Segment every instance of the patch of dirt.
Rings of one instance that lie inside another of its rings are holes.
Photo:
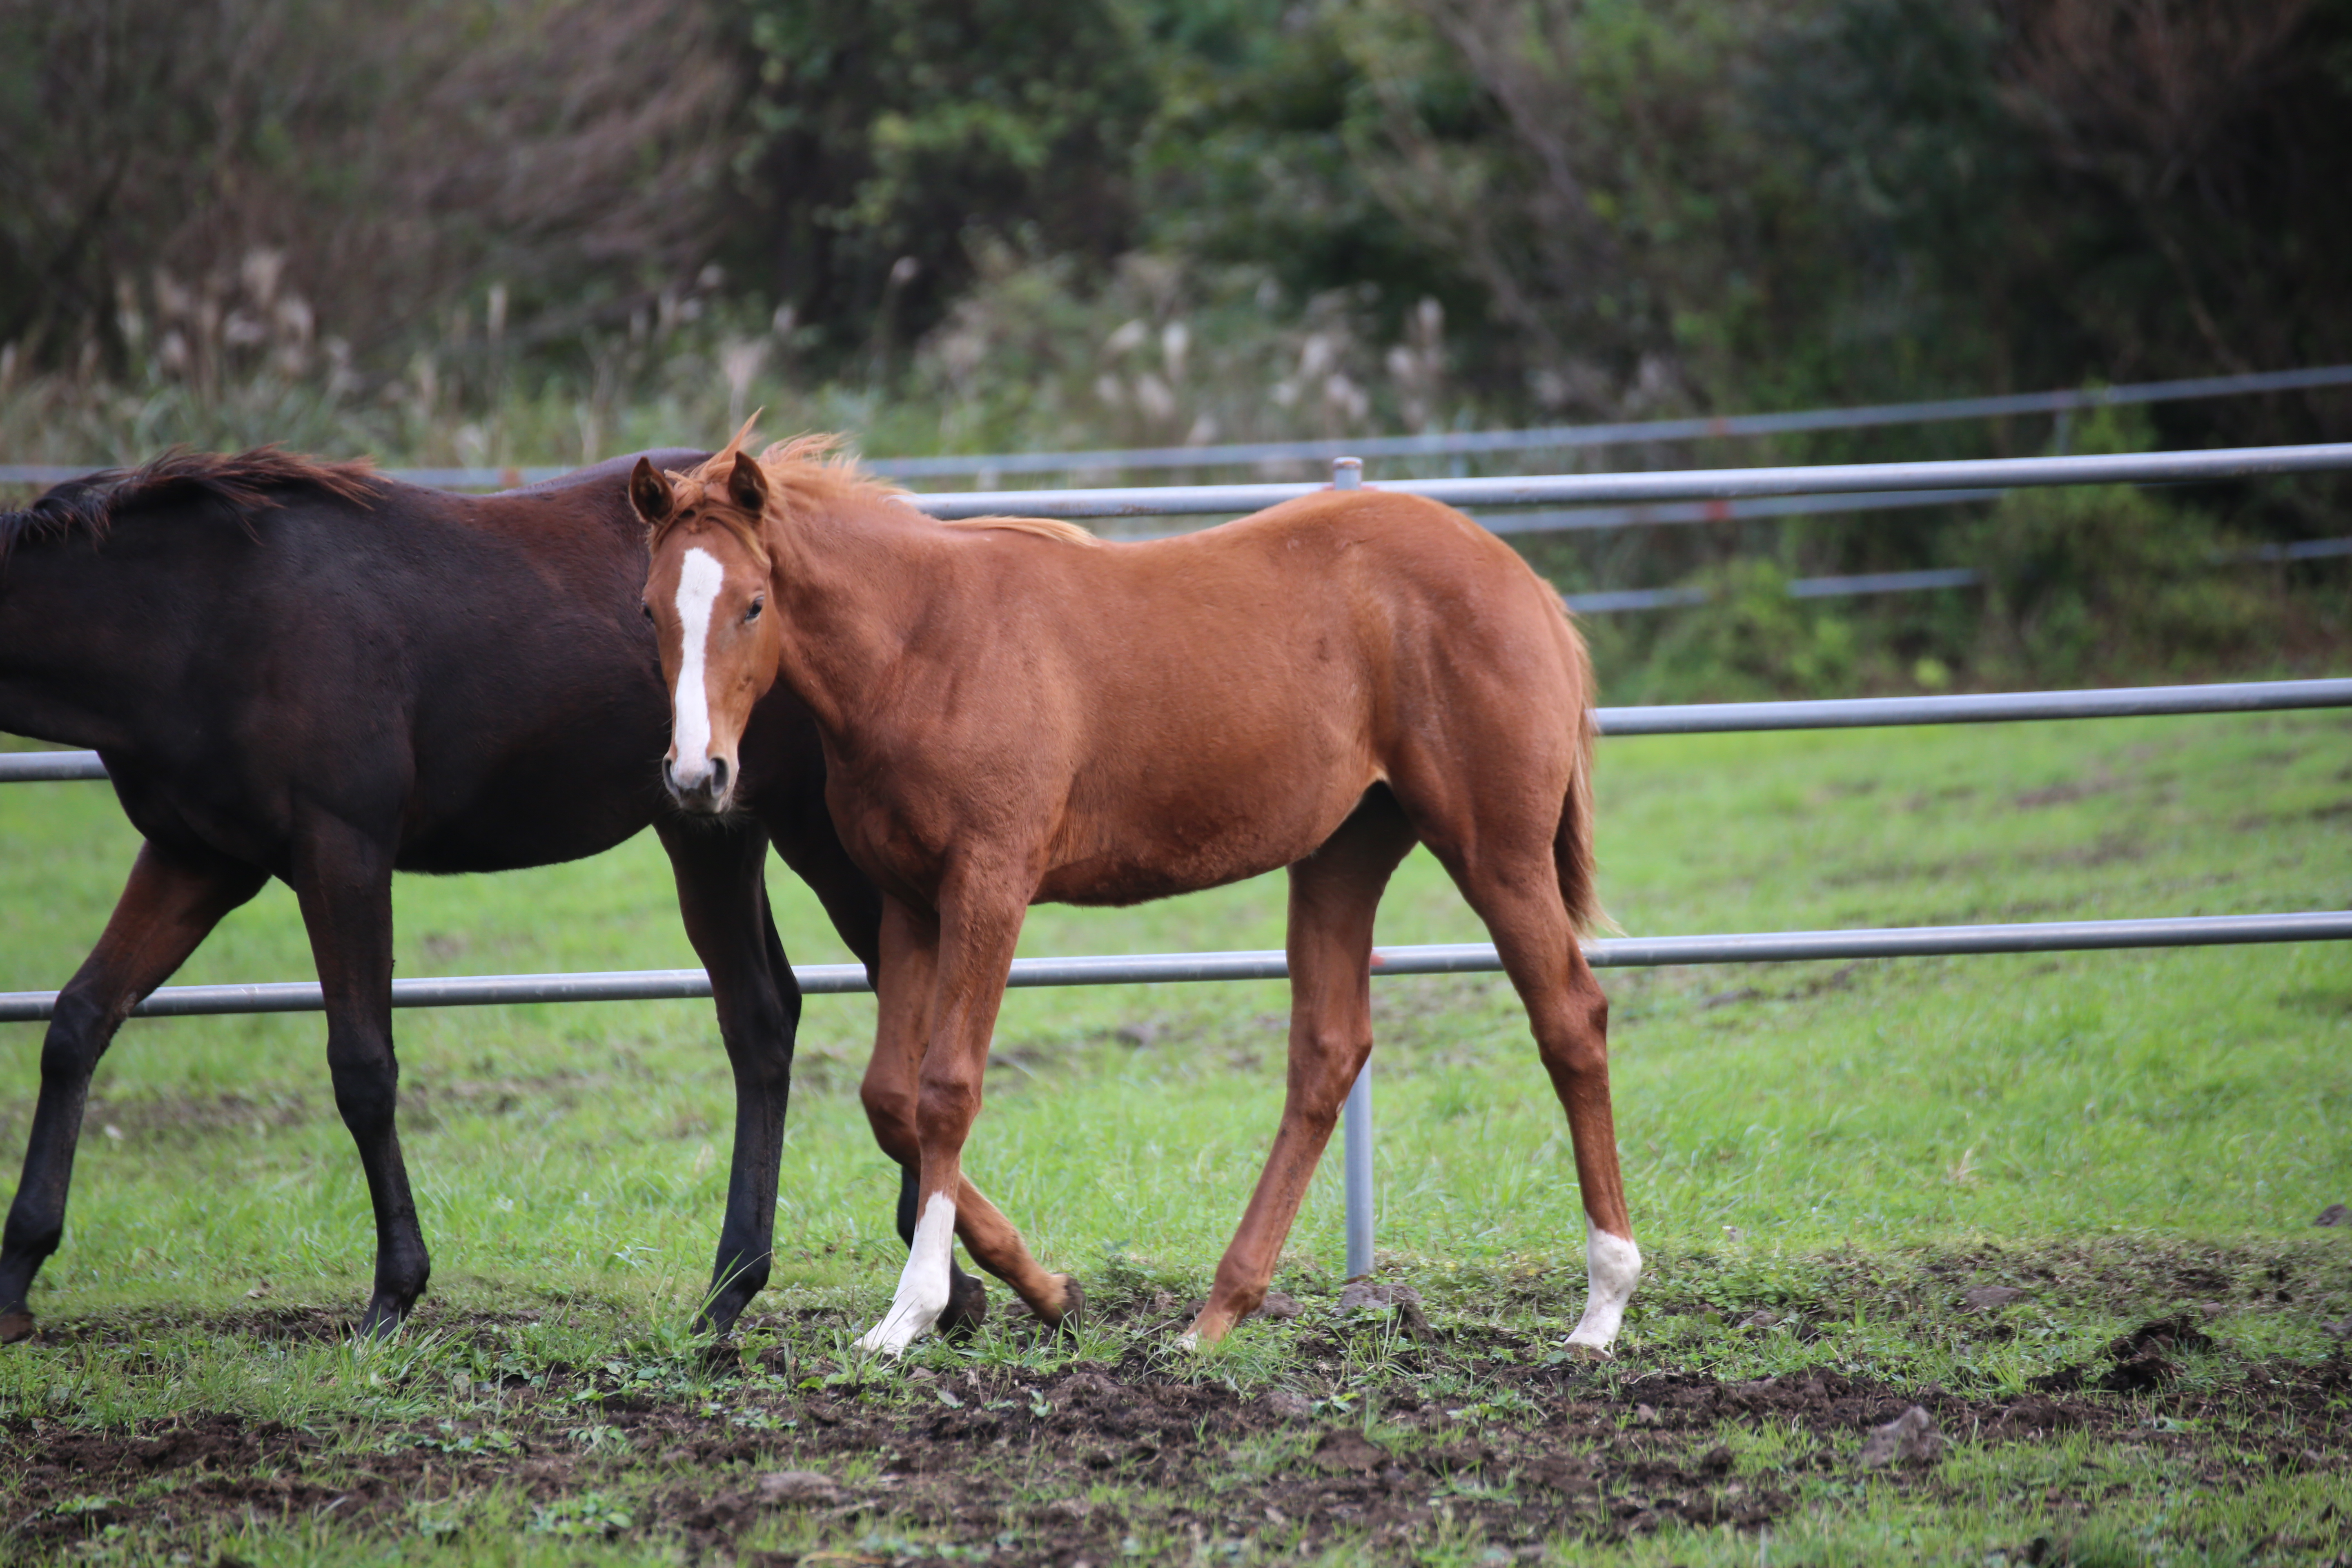
[[[879,1382],[752,1375],[722,1385],[719,1396],[648,1394],[594,1369],[549,1368],[451,1404],[452,1418],[335,1431],[205,1414],[106,1430],[21,1417],[0,1422],[0,1522],[11,1557],[58,1553],[112,1525],[163,1532],[261,1517],[395,1532],[492,1487],[509,1488],[552,1520],[572,1521],[593,1495],[627,1500],[611,1532],[677,1540],[693,1560],[794,1564],[794,1557],[738,1550],[747,1531],[779,1510],[800,1510],[842,1539],[906,1531],[1042,1564],[1107,1561],[1134,1534],[1307,1551],[1345,1535],[1377,1557],[1405,1556],[1438,1534],[1528,1547],[1557,1535],[1612,1542],[1675,1521],[1749,1530],[1790,1513],[1802,1479],[1849,1472],[1863,1437],[1916,1407],[1955,1439],[2036,1443],[2068,1431],[2116,1432],[2193,1456],[2212,1472],[2341,1466],[2347,1444],[2337,1416],[2352,1384],[2347,1364],[2247,1363],[2234,1380],[2186,1394],[2158,1378],[2124,1399],[2084,1388],[2000,1398],[1888,1384],[1826,1371],[1739,1383],[1673,1368],[1634,1373],[1543,1359],[1538,1345],[1498,1342],[1477,1364],[1476,1403],[1431,1394],[1461,1363],[1435,1346],[1402,1345],[1375,1423],[1287,1391],[1244,1394],[1220,1382],[1176,1382],[1163,1350],[1145,1340],[1120,1359],[1045,1373],[1005,1363]],[[1811,1434],[1820,1447],[1780,1470],[1739,1476],[1723,1426]],[[2183,1314],[2146,1324],[2108,1348],[2115,1368],[2200,1348],[2203,1333]],[[241,1318],[242,1329],[307,1337],[322,1326],[302,1313]],[[495,1352],[503,1338],[493,1320],[454,1320],[436,1329]],[[1931,1464],[1890,1467],[1891,1484],[1942,1496]],[[1309,1365],[1344,1355],[1341,1338],[1309,1331],[1297,1348]],[[2265,1433],[2266,1457],[2248,1458],[2243,1431]],[[120,1322],[84,1341],[133,1332]]]
[[[2168,1353],[2213,1350],[2214,1342],[2197,1326],[2203,1314],[2187,1311],[2146,1323],[2112,1342],[2104,1350],[2107,1365],[2104,1373],[2086,1363],[2076,1363],[2032,1381],[2032,1387],[2046,1392],[2074,1392],[2089,1387],[2124,1394],[2158,1388],[2178,1376],[2179,1369]]]

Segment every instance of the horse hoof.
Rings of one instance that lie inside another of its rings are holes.
[[[354,1339],[363,1343],[388,1342],[397,1336],[404,1324],[406,1313],[404,1310],[386,1307],[379,1303],[373,1303],[354,1332]]]
[[[35,1321],[29,1311],[13,1311],[0,1315],[0,1344],[12,1344],[30,1339],[36,1331]]]
[[[1605,1363],[1614,1360],[1611,1352],[1606,1347],[1571,1340],[1566,1343],[1565,1352],[1570,1359],[1589,1363]]]
[[[970,1339],[984,1322],[987,1313],[987,1292],[982,1281],[976,1277],[957,1273],[950,1277],[949,1303],[935,1323],[936,1331],[950,1341],[960,1342]]]
[[[1075,1338],[1084,1326],[1086,1310],[1085,1294],[1078,1281],[1072,1277],[1063,1276],[1064,1306],[1054,1326],[1055,1333],[1066,1338]]]

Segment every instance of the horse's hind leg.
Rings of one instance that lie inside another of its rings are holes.
[[[143,846],[100,942],[60,994],[43,1044],[40,1087],[21,1181],[0,1241],[0,1343],[23,1340],[34,1331],[26,1298],[33,1277],[61,1240],[68,1188],[89,1084],[98,1061],[131,1008],[171,975],[226,914],[250,899],[266,879],[266,871],[236,862],[167,851],[150,842]]]
[[[1387,789],[1376,787],[1341,827],[1314,855],[1291,867],[1287,944],[1292,1005],[1286,1102],[1276,1141],[1243,1220],[1218,1267],[1210,1297],[1190,1331],[1197,1342],[1213,1342],[1261,1305],[1307,1186],[1347,1096],[1370,1051],[1370,959],[1377,905],[1390,876],[1414,841],[1412,831]]]
[[[1590,1288],[1586,1310],[1568,1342],[1591,1353],[1606,1354],[1640,1275],[1641,1256],[1633,1242],[1617,1154],[1608,1075],[1607,1001],[1581,952],[1561,895],[1551,828],[1514,832],[1507,825],[1482,824],[1480,832],[1459,838],[1429,835],[1431,845],[1495,940],[1506,971],[1527,1009],[1540,1055],[1570,1122],[1583,1206]],[[1464,838],[1477,847],[1465,855]]]

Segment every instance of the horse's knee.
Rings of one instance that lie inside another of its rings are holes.
[[[903,1165],[919,1157],[916,1097],[902,1088],[867,1083],[862,1086],[860,1098],[878,1146],[886,1155]]]
[[[920,1086],[916,1107],[916,1127],[919,1140],[925,1146],[940,1147],[960,1143],[976,1118],[981,1101],[977,1087],[959,1077],[927,1075]]]

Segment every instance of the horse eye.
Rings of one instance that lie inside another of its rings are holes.
[[[641,611],[645,618],[650,623],[655,620],[655,615],[649,603],[641,603]]]
[[[744,616],[745,623],[755,621],[760,617],[764,606],[764,598],[755,598],[751,604]]]

